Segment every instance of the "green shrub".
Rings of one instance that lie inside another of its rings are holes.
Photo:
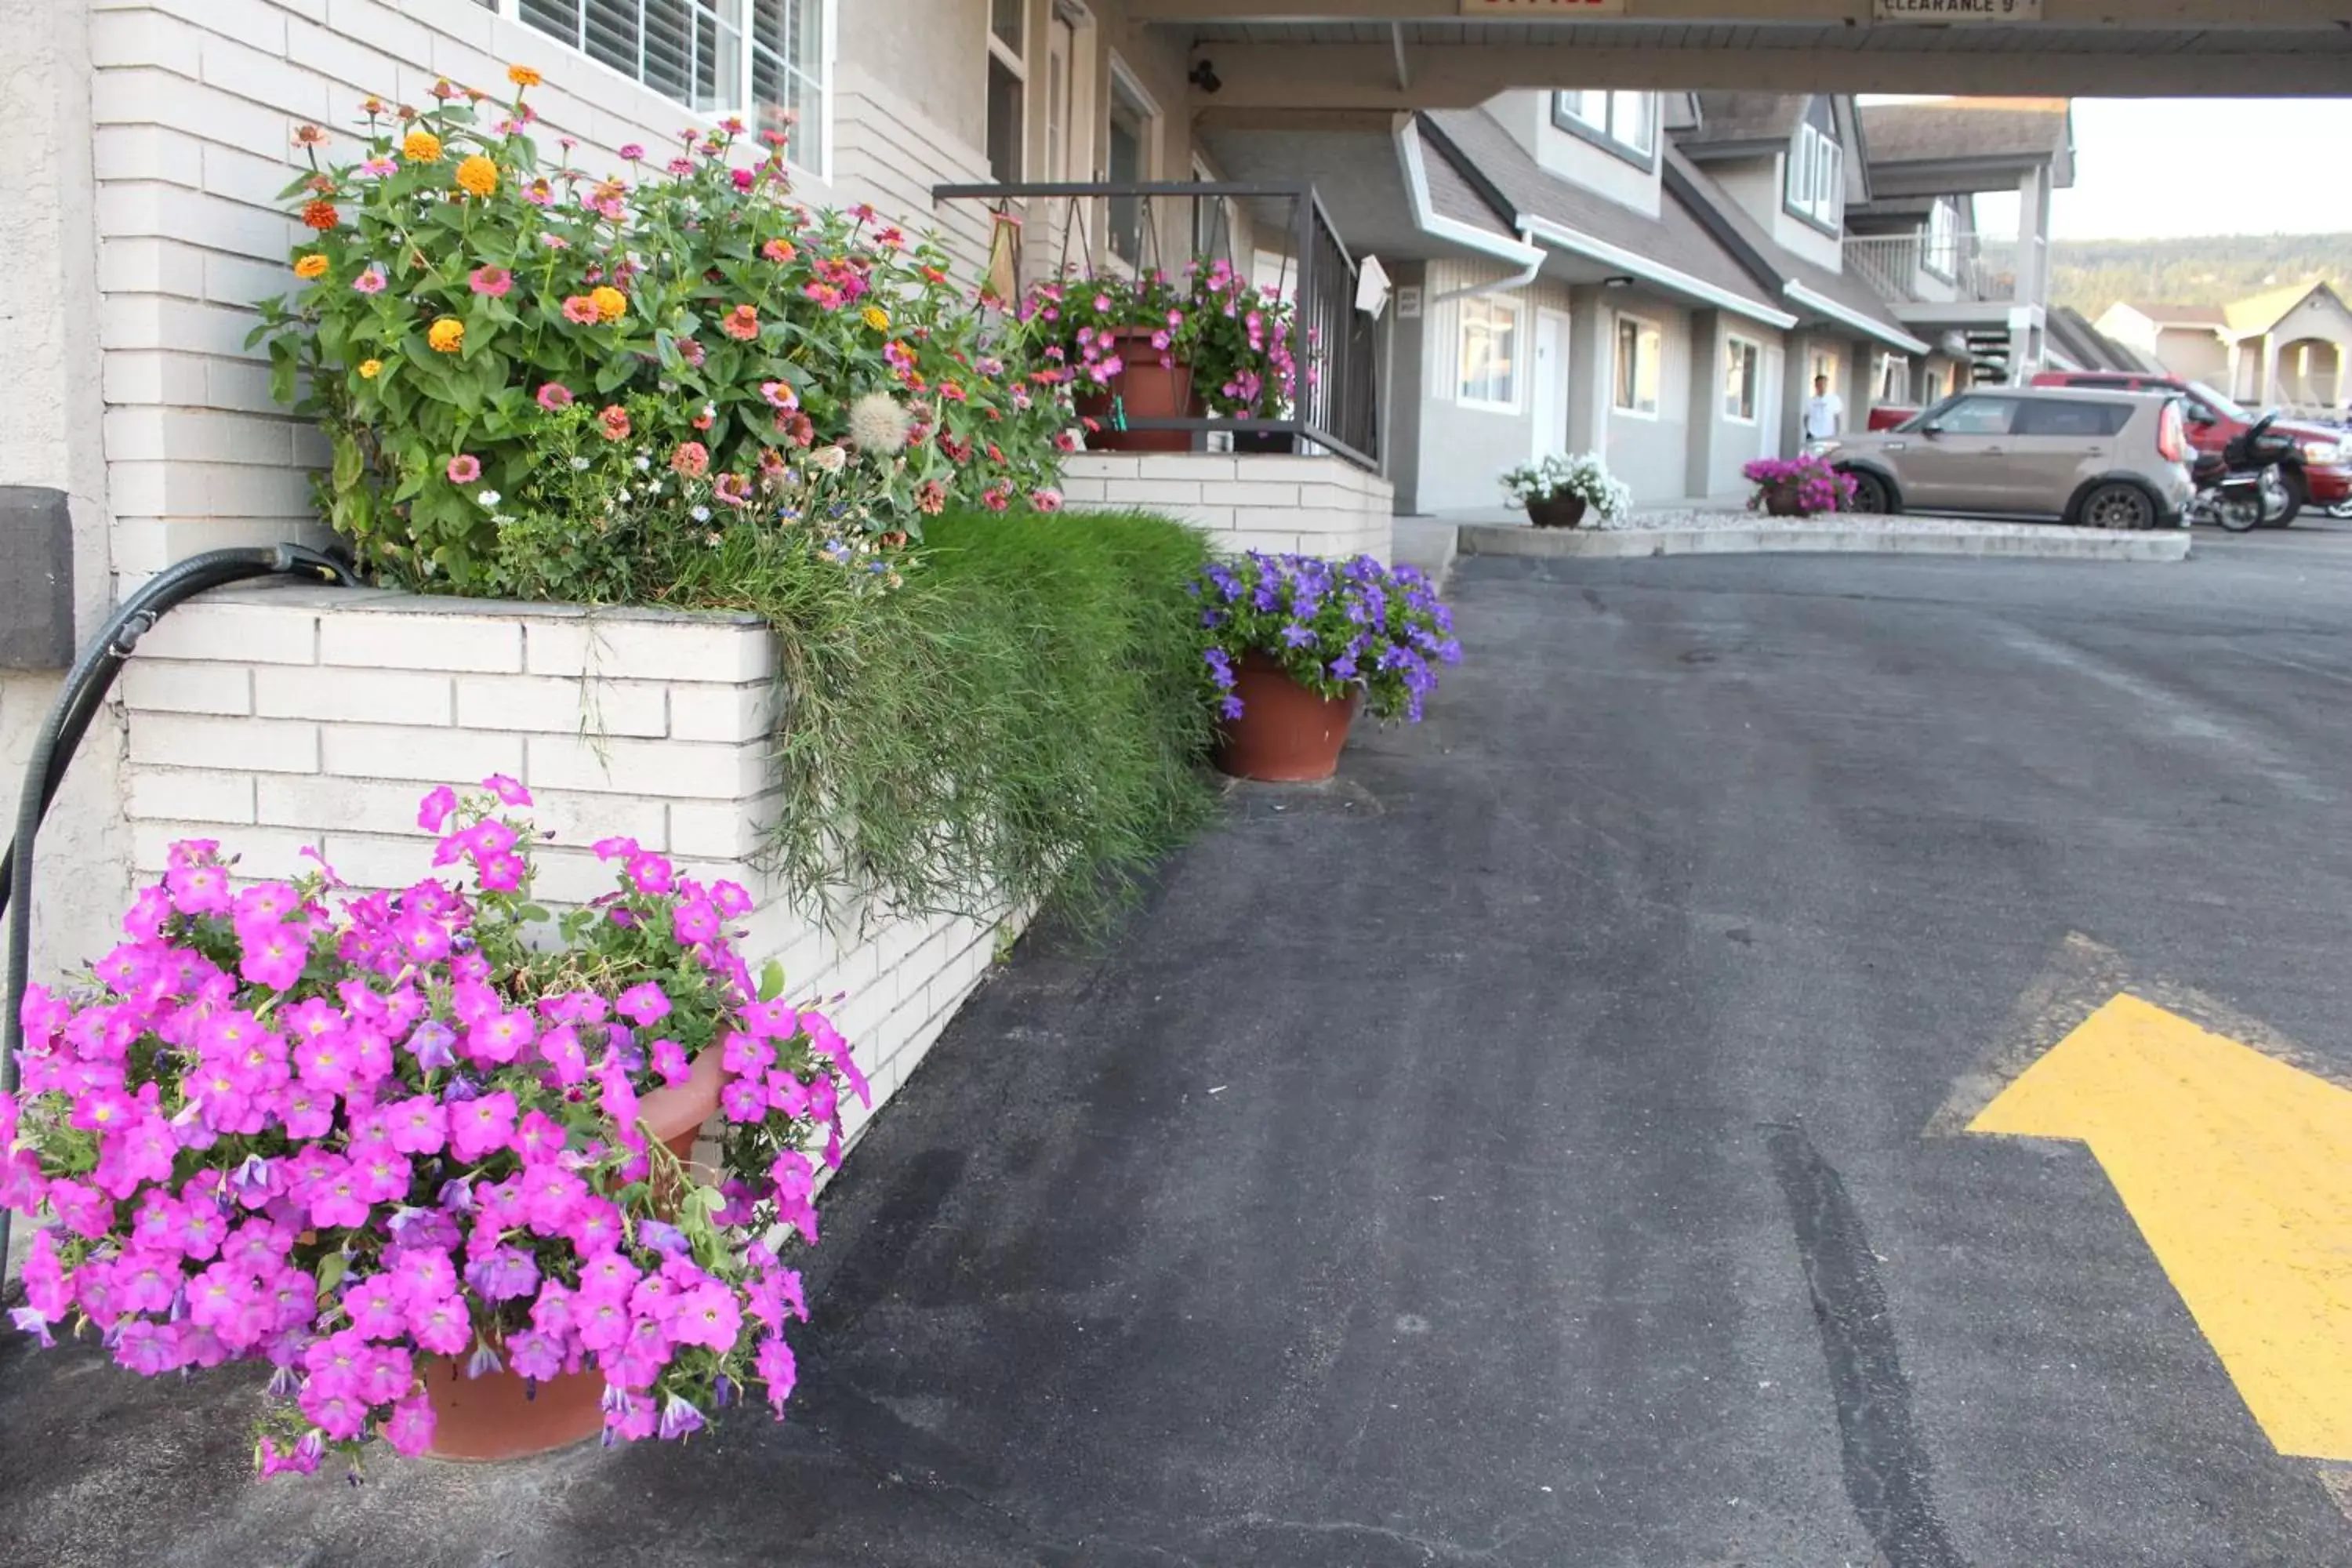
[[[1189,528],[1150,516],[976,512],[935,517],[921,545],[899,556],[839,558],[795,533],[731,529],[706,546],[677,549],[649,569],[677,606],[751,610],[778,630],[782,667],[777,751],[782,803],[772,846],[776,865],[797,887],[872,887],[904,909],[987,914],[1035,905],[1091,929],[1125,902],[1154,863],[1207,819],[1214,796],[1198,766],[1212,732],[1198,679],[1205,637],[1190,585],[1210,557],[1204,540]]]

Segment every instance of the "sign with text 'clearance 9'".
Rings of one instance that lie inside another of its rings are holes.
[[[1461,15],[1480,16],[1524,16],[1554,18],[1624,15],[1626,8],[1625,0],[1461,0]]]
[[[1874,19],[1879,22],[1946,24],[1984,22],[2039,22],[2042,16],[2042,0],[1874,0]]]

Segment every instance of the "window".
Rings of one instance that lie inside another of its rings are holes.
[[[827,157],[829,0],[482,0],[484,5],[557,39],[667,98],[709,115],[751,110],[761,130],[785,130],[792,115],[790,157],[801,168],[823,172]]]
[[[1958,217],[1957,204],[1948,197],[1939,197],[1930,205],[1925,233],[1925,242],[1922,263],[1927,271],[1948,281],[1955,278],[1958,265]]]
[[[2010,434],[2019,401],[2011,396],[1967,395],[1954,401],[1935,417],[1938,433],[1959,436],[2002,436]]]
[[[1518,403],[1517,366],[1522,312],[1517,300],[1492,295],[1466,297],[1458,301],[1461,325],[1457,402],[1462,405],[1516,413]]]
[[[986,145],[992,177],[1003,184],[1020,182],[1023,174],[1025,128],[1025,91],[1028,73],[1024,47],[1024,9],[1027,0],[992,0],[986,83]]]
[[[1727,339],[1727,365],[1722,413],[1727,419],[1751,424],[1757,419],[1760,348],[1757,343],[1734,336]]]
[[[1124,68],[1114,59],[1108,121],[1108,180],[1116,183],[1134,183],[1148,180],[1157,113]],[[1143,203],[1139,196],[1116,196],[1109,198],[1107,237],[1111,253],[1130,266],[1140,266],[1143,246]]]
[[[1596,142],[1632,162],[1646,165],[1654,158],[1658,116],[1656,95],[1647,92],[1564,90],[1554,93],[1553,123],[1589,141]]]
[[[1910,374],[1908,358],[1901,354],[1887,353],[1880,355],[1876,395],[1878,402],[1899,404],[1908,400]]]
[[[1662,335],[1658,325],[1635,317],[1621,315],[1616,318],[1613,405],[1618,411],[1654,417],[1659,405]]]
[[[1843,149],[1833,138],[1809,123],[1801,126],[1789,159],[1787,180],[1787,205],[1790,211],[1834,230],[1843,219]]]
[[[2067,437],[2107,437],[2119,435],[2131,417],[2132,406],[2122,403],[2081,402],[2053,398],[2019,400],[2013,435]]]
[[[1192,254],[1196,258],[1231,258],[1233,226],[1227,200],[1203,196],[1192,200]],[[1192,180],[1203,184],[1216,183],[1217,175],[1206,162],[1196,156],[1192,163]]]

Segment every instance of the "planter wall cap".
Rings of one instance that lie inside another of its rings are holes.
[[[621,622],[631,624],[765,626],[757,615],[730,610],[702,612],[644,606],[599,605],[423,595],[382,588],[341,588],[289,583],[282,586],[242,586],[215,591],[204,596],[205,603],[250,605],[278,608],[331,608],[385,615],[497,616],[546,620]]]

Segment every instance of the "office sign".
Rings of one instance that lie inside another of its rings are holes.
[[[1874,0],[1874,20],[1883,23],[1910,23],[1940,24],[2038,22],[2042,18],[2042,0]]]

